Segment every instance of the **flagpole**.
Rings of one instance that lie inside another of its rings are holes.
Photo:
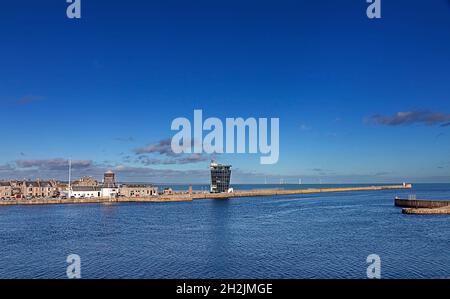
[[[68,189],[69,196],[68,196],[70,199],[71,195],[71,160],[69,157],[69,178],[68,186],[69,188],[68,187],[69,191]]]

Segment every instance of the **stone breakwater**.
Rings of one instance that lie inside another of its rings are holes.
[[[450,215],[450,200],[421,200],[413,199],[415,200],[404,199],[396,197],[394,201],[395,206],[399,207],[403,207],[402,213],[406,214],[425,215],[442,214],[446,214]]]
[[[171,202],[192,201],[191,197],[187,195],[182,195],[172,196],[166,195],[168,196],[138,197],[130,197],[108,198],[103,198],[99,197],[93,198],[62,199],[55,199],[51,198],[47,199],[38,199],[26,200],[22,199],[5,201],[0,201],[0,206],[5,205],[36,205],[59,204],[78,204],[101,203],[105,204],[122,203],[137,203],[135,202],[144,203]]]
[[[204,199],[223,199],[243,197],[277,196],[280,195],[296,195],[321,193],[342,192],[365,191],[371,191],[391,189],[407,189],[412,188],[412,184],[407,184],[403,185],[370,186],[358,187],[324,188],[292,189],[293,190],[275,189],[264,189],[245,191],[239,191],[231,193],[219,193],[215,194],[211,193],[194,193],[190,194],[186,193],[176,193],[172,195],[164,195],[148,197],[130,197],[108,198],[59,199],[36,199],[28,200],[20,199],[4,201],[0,201],[0,206],[11,205],[34,205],[57,204],[77,204],[100,203],[106,204],[121,203],[147,203],[170,202],[181,202]]]
[[[375,186],[353,187],[327,188],[319,188],[297,189],[287,190],[289,189],[265,189],[245,191],[239,191],[231,193],[219,193],[215,194],[207,193],[198,193],[192,195],[193,199],[219,199],[224,198],[247,197],[266,196],[289,195],[313,194],[317,193],[338,192],[366,191],[371,191],[391,189],[408,189],[412,188],[412,184],[406,184],[404,185],[395,185]]]
[[[450,206],[446,207],[436,208],[406,208],[402,209],[402,213],[404,214],[423,215],[450,215]]]

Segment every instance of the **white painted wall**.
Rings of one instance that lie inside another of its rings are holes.
[[[114,197],[119,193],[119,189],[117,188],[102,188],[101,191],[101,196],[104,197]]]
[[[86,198],[99,197],[101,196],[101,191],[73,191],[71,192],[70,193],[70,197],[80,198],[82,197]]]

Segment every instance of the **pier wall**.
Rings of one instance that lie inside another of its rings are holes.
[[[265,189],[246,191],[239,191],[231,193],[195,193],[191,194],[185,193],[178,193],[171,195],[164,195],[148,197],[128,197],[110,198],[58,199],[54,199],[50,198],[46,199],[34,199],[30,200],[20,199],[4,201],[0,201],[0,206],[15,205],[33,205],[56,204],[77,204],[100,203],[108,204],[115,203],[142,203],[173,202],[188,201],[204,199],[223,199],[243,197],[277,196],[282,195],[296,195],[322,193],[342,192],[365,191],[372,191],[390,189],[408,189],[413,187],[410,183],[405,185],[370,186],[360,187],[328,188],[315,188],[290,190],[276,189]]]
[[[402,211],[403,214],[418,215],[450,215],[450,206],[445,206],[447,207],[435,208],[403,208]]]
[[[428,208],[428,209],[445,207],[450,206],[450,200],[412,200],[399,198],[395,198],[395,206],[399,207],[412,208]]]
[[[144,197],[138,198],[134,197],[116,198],[101,198],[65,199],[37,199],[27,200],[23,199],[4,201],[0,201],[0,206],[17,205],[36,205],[59,204],[84,204],[101,203],[105,204],[120,203],[148,203],[167,202],[171,202],[192,201],[192,197],[180,195],[176,197],[172,196],[164,196]]]
[[[193,199],[214,199],[244,197],[268,196],[287,195],[316,194],[314,193],[343,192],[366,191],[371,191],[391,189],[409,189],[413,187],[410,183],[405,185],[398,185],[376,186],[354,187],[332,188],[319,188],[297,189],[288,190],[278,189],[265,189],[245,191],[239,191],[231,193],[217,193],[213,194],[209,193],[201,193],[193,194]]]

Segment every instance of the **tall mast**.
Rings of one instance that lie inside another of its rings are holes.
[[[68,181],[69,192],[70,194],[71,188],[71,160],[69,157],[69,183]]]

